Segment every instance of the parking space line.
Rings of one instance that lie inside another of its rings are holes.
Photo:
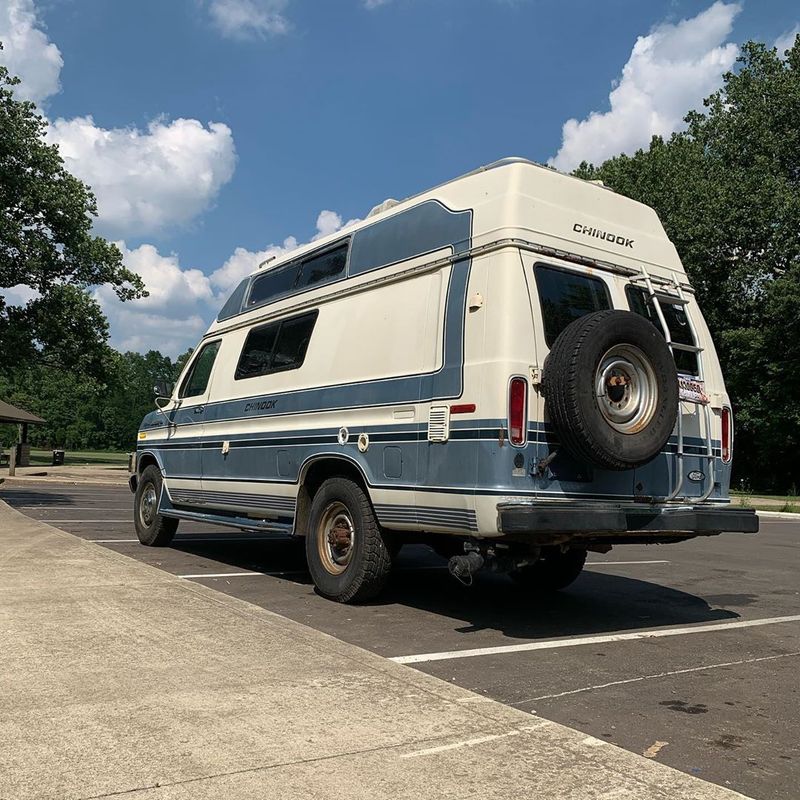
[[[137,539],[87,539],[85,540],[94,543],[110,544],[111,543],[135,543],[140,541]]]
[[[645,565],[662,564],[668,564],[672,562],[665,560],[641,560],[639,561],[600,561],[586,562],[585,566],[604,566],[627,565],[634,565],[641,564]]]
[[[535,730],[547,723],[543,723],[539,726],[528,726],[518,729],[496,734],[492,734],[447,744],[401,754],[400,758],[405,759],[438,754],[450,750],[474,746],[504,738],[521,735],[521,734]]]
[[[794,622],[800,621],[800,614],[787,616],[747,620],[696,626],[631,632],[594,636],[578,637],[532,642],[522,644],[430,653],[393,657],[389,659],[397,663],[410,664],[459,659],[490,655],[496,655],[579,646],[590,644],[594,645],[615,642],[723,631],[727,630]]]
[[[287,575],[304,575],[308,573],[303,570],[292,570],[290,571],[268,572],[250,571],[223,573],[191,574],[184,574],[176,575],[176,577],[184,579],[223,578],[253,576],[260,576],[279,577]]]
[[[517,706],[543,700],[554,699],[590,691],[649,680],[698,672],[727,667],[750,664],[792,657],[800,656],[800,651],[788,653],[713,664],[690,668],[667,671],[659,673],[584,687],[553,694],[544,695],[520,701],[507,703],[510,705]]]
[[[117,524],[121,523],[132,522],[131,518],[124,519],[113,520],[103,519],[56,519],[38,520],[41,521],[45,521],[49,524],[87,523],[110,524]]]

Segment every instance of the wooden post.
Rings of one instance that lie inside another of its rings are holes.
[[[17,449],[15,445],[10,448],[9,459],[9,477],[13,477],[15,475],[16,461],[16,457]]]

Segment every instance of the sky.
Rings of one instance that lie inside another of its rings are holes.
[[[733,67],[741,44],[752,38],[786,49],[800,30],[800,7],[791,0],[328,0],[0,0],[0,61],[23,80],[16,93],[34,101],[49,122],[48,141],[58,144],[68,169],[91,186],[99,201],[95,232],[118,243],[127,266],[142,275],[151,296],[122,304],[107,286],[92,290],[110,321],[112,345],[122,350],[158,349],[172,357],[196,343],[234,286],[263,260],[362,218],[386,197],[403,198],[504,156],[523,156],[568,172],[584,159],[594,163],[647,145],[652,135],[680,130],[683,116],[722,84],[722,74]],[[8,302],[24,302],[31,294],[21,287],[6,292]]]

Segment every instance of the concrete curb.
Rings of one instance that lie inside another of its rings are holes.
[[[792,520],[800,522],[800,513],[765,511],[759,510],[756,512],[758,517]]]
[[[527,714],[378,656],[272,612],[170,574],[27,517],[0,501],[0,560],[5,572],[0,588],[4,644],[0,651],[0,701],[14,712],[0,719],[0,739],[13,743],[0,778],[0,798],[87,798],[119,793],[141,800],[266,797],[416,800],[452,796],[487,798],[540,797],[556,800],[731,800],[744,797],[574,730]]]

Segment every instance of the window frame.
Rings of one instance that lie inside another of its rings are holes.
[[[189,365],[185,376],[178,387],[177,400],[191,399],[201,397],[207,393],[213,372],[217,357],[221,347],[222,337],[204,343],[198,348]],[[202,355],[207,349],[215,344],[218,345],[217,350],[206,385],[201,393],[190,395],[185,395],[184,392],[193,377],[196,366]]]
[[[252,276],[242,311],[247,312],[290,297],[295,297],[314,290],[346,280],[349,276],[349,271],[352,237],[351,235],[330,244],[284,263],[271,268],[263,273]],[[345,264],[343,272],[339,277],[332,280],[319,282],[310,286],[295,288],[288,291],[251,304],[252,295],[258,283],[272,274],[294,268],[298,270],[296,280],[301,277],[305,263],[342,247],[346,248]]]
[[[272,326],[278,326],[270,357],[270,365],[274,359],[274,356],[280,342],[283,324],[296,321],[305,317],[312,317],[312,323],[308,336],[309,344],[319,316],[319,309],[314,309],[287,317],[250,328],[240,351],[234,372],[234,381],[240,381],[300,369],[305,362],[308,349],[308,344],[302,355],[302,359],[296,364],[275,368],[271,367],[263,372],[244,375],[239,375],[240,367],[245,354],[250,337],[255,333],[266,329]]]
[[[564,328],[556,334],[552,342],[548,342],[548,334],[538,273],[542,270],[565,273],[570,276],[577,276],[591,282],[599,282],[604,290],[607,303],[607,309],[597,309],[601,310],[611,310],[615,309],[611,288],[606,280],[595,274],[591,274],[572,268],[546,262],[536,261],[533,266],[534,279],[536,287],[536,298],[538,302],[538,308],[541,321],[545,345],[549,351]]]

